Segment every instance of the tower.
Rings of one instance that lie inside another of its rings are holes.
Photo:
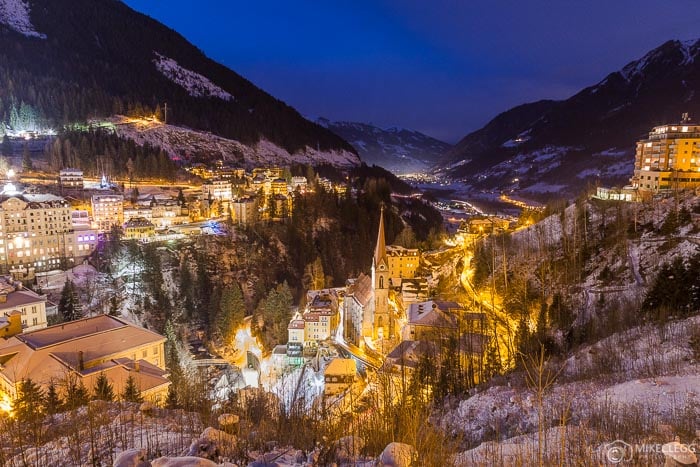
[[[386,249],[383,214],[383,206],[381,207],[378,235],[372,265],[372,278],[374,301],[373,328],[373,339],[389,338],[392,327],[391,318],[388,301],[389,283],[389,270]]]

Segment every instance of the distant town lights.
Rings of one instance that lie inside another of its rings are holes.
[[[9,180],[15,176],[15,172],[14,170],[10,168],[7,172],[6,175]]]

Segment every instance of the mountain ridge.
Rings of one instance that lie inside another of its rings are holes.
[[[208,57],[177,32],[115,0],[1,0],[0,12],[5,12],[0,30],[3,47],[0,51],[0,121],[7,122],[12,109],[26,103],[49,126],[54,127],[122,114],[141,116],[160,112],[168,103],[168,123],[208,132],[252,146],[266,139],[293,154],[315,150],[341,151],[357,154],[353,147],[333,133],[305,119],[293,108],[262,90],[235,72]],[[197,86],[207,82],[223,92],[196,96],[186,84],[196,75],[202,78]],[[25,30],[37,32],[28,36],[14,24],[24,24]],[[230,95],[231,99],[221,99],[221,95]]]
[[[468,180],[475,189],[519,192],[538,184],[560,185],[564,188],[550,191],[552,196],[574,195],[589,183],[624,184],[631,175],[635,143],[656,125],[678,121],[684,112],[700,116],[700,62],[700,40],[684,41],[670,40],[606,76],[596,84],[586,87],[567,99],[556,101],[540,101],[515,107],[500,114],[480,129],[465,136],[437,164],[441,172],[453,178]],[[557,148],[557,166],[545,171],[536,166],[536,154],[548,149]],[[526,165],[504,167],[515,158],[520,158]],[[613,165],[626,163],[625,171],[618,166],[609,172],[611,157],[615,158]]]

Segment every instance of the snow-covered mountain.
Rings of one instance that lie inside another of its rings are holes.
[[[499,115],[482,128],[466,136],[446,153],[438,165],[444,173],[466,181],[476,189],[523,192],[523,196],[547,197],[574,194],[591,182],[613,185],[624,185],[632,174],[635,143],[655,125],[679,121],[682,113],[689,112],[691,117],[700,120],[700,41],[669,41],[566,100],[558,101],[545,100],[518,106]]]
[[[332,132],[303,118],[296,110],[270,95],[233,71],[210,59],[178,33],[116,0],[0,0],[0,130],[10,124],[11,116],[21,112],[30,113],[44,124],[53,128],[118,115],[164,117],[167,103],[167,123],[206,132],[241,144],[254,151],[268,143],[291,155],[315,164],[335,163],[338,153],[346,154],[340,158],[355,165],[361,163],[354,148]]]
[[[333,122],[325,118],[317,118],[314,122],[328,129],[353,145],[364,162],[381,166],[397,174],[402,174],[424,170],[434,164],[442,154],[451,148],[449,144],[416,131],[400,128],[391,128],[383,129],[370,124],[344,121]]]

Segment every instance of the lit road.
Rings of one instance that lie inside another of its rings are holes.
[[[498,302],[498,297],[494,294],[493,296],[476,291],[470,279],[474,272],[470,266],[473,252],[465,246],[456,246],[462,255],[463,269],[460,275],[460,281],[461,285],[475,304],[479,304],[480,309],[484,311],[493,322],[496,328],[495,333],[498,339],[498,345],[503,367],[508,368],[514,358],[514,349],[513,338],[517,324],[507,314]],[[493,335],[493,328],[488,333]]]

